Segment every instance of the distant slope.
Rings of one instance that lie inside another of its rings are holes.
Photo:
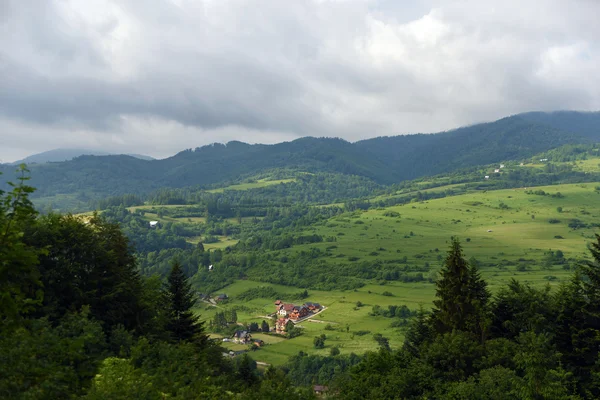
[[[600,140],[600,111],[596,112],[557,111],[555,112],[533,112],[521,114],[520,117],[528,121],[548,126],[557,129],[578,134],[584,136],[596,141]]]
[[[114,155],[114,153],[87,149],[80,149],[61,148],[39,153],[29,156],[21,160],[13,162],[12,165],[17,165],[23,163],[28,164],[32,164],[36,163],[39,164],[51,162],[59,162],[68,161],[80,156],[85,155],[103,156]],[[136,154],[128,154],[132,157],[147,160],[152,160],[153,158],[148,156]]]
[[[375,138],[352,143],[339,139],[309,137],[273,145],[252,145],[234,141],[226,145],[216,144],[181,152],[167,159],[146,161],[126,156],[81,156],[67,162],[33,165],[31,184],[37,188],[36,197],[79,194],[86,198],[98,198],[126,193],[144,194],[162,187],[176,188],[230,182],[271,170],[283,169],[310,172],[328,172],[363,176],[381,184],[389,184],[420,177],[443,173],[474,166],[525,158],[567,144],[582,144],[600,140],[593,126],[600,126],[600,122],[593,114],[585,113],[555,114],[551,119],[532,113],[504,118],[494,122],[474,125],[436,134],[425,134]],[[7,172],[6,166],[0,168]]]

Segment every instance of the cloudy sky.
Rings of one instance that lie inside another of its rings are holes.
[[[600,110],[600,0],[413,0],[230,0],[0,0],[0,161],[12,161],[33,153],[60,147],[90,148],[118,152],[136,152],[164,158],[182,149],[231,140],[272,143],[309,135],[341,137],[351,141],[376,136],[438,131],[530,110]]]

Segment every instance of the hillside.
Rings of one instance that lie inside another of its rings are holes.
[[[59,162],[68,161],[83,155],[103,156],[116,155],[113,153],[87,149],[76,149],[66,148],[64,149],[56,149],[31,155],[21,160],[10,163],[13,165],[18,165],[23,163],[28,164],[40,164],[52,162]],[[145,160],[152,160],[153,158],[148,156],[137,154],[126,154],[132,157]]]
[[[380,184],[387,185],[409,179],[452,171],[483,164],[521,159],[566,144],[586,143],[600,138],[600,134],[594,134],[590,126],[596,123],[585,113],[565,113],[571,127],[584,127],[581,134],[574,128],[567,131],[517,116],[509,117],[490,123],[476,125],[436,134],[383,137],[351,143],[340,139],[318,138],[309,137],[273,145],[251,145],[239,142],[231,142],[226,145],[216,144],[182,152],[163,160],[142,160],[126,156],[82,156],[66,162],[31,166],[32,174],[31,184],[39,189],[33,197],[47,197],[57,208],[66,209],[76,203],[81,205],[91,200],[128,193],[145,194],[163,187],[178,188],[193,186],[209,186],[224,182],[240,182],[245,178],[276,170],[290,172],[286,178],[293,178],[293,171],[323,172],[362,176]],[[12,167],[2,166],[1,170],[8,173]],[[557,114],[552,121],[561,120],[562,114]]]

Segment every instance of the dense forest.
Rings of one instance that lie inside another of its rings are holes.
[[[26,172],[10,192],[0,192],[0,262],[1,284],[0,333],[0,393],[3,398],[84,398],[88,399],[169,398],[193,399],[206,398],[277,399],[312,398],[312,383],[329,385],[328,397],[344,399],[430,398],[451,399],[563,399],[596,398],[600,395],[600,369],[598,359],[600,328],[600,236],[590,245],[591,261],[580,264],[570,280],[554,291],[513,281],[492,295],[474,263],[468,263],[457,238],[453,238],[436,283],[436,299],[430,312],[422,308],[412,319],[403,347],[393,350],[383,335],[373,335],[381,349],[361,355],[340,355],[333,347],[329,356],[298,354],[281,367],[260,371],[248,353],[234,358],[222,355],[223,350],[205,334],[205,326],[191,310],[196,300],[192,284],[176,254],[169,258],[165,277],[141,275],[130,243],[117,224],[99,215],[83,218],[60,214],[38,215],[32,206]],[[244,246],[278,246],[269,242],[245,242]],[[197,247],[190,250],[201,259],[208,253]],[[316,238],[292,237],[288,240],[320,240]],[[305,215],[292,220],[320,217]],[[217,251],[207,257],[217,257]]]
[[[163,160],[143,160],[128,156],[82,156],[70,161],[32,166],[32,184],[38,189],[33,197],[53,197],[55,208],[64,209],[67,205],[79,204],[125,194],[145,195],[162,188],[208,187],[229,181],[239,181],[271,171],[285,170],[296,176],[298,172],[338,174],[360,176],[380,185],[386,185],[430,175],[445,173],[474,166],[526,158],[562,145],[587,143],[599,139],[599,133],[590,127],[597,126],[598,113],[566,113],[541,117],[537,114],[509,117],[490,123],[475,125],[441,133],[383,137],[351,143],[338,139],[308,137],[273,145],[251,145],[239,142],[215,144],[181,152],[174,156]],[[0,171],[9,172],[12,166],[0,166]]]

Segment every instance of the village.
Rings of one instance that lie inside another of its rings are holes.
[[[275,311],[268,316],[275,320],[275,327],[268,326],[268,330],[261,328],[262,333],[270,332],[282,335],[290,336],[290,332],[296,324],[312,317],[316,315],[325,309],[320,303],[307,302],[301,305],[297,305],[290,303],[286,303],[280,300],[275,300]],[[224,338],[223,342],[232,342],[238,344],[244,344],[253,345],[260,348],[265,343],[261,340],[252,338],[252,332],[248,329],[235,331],[231,338]],[[220,295],[221,299],[227,295]]]

